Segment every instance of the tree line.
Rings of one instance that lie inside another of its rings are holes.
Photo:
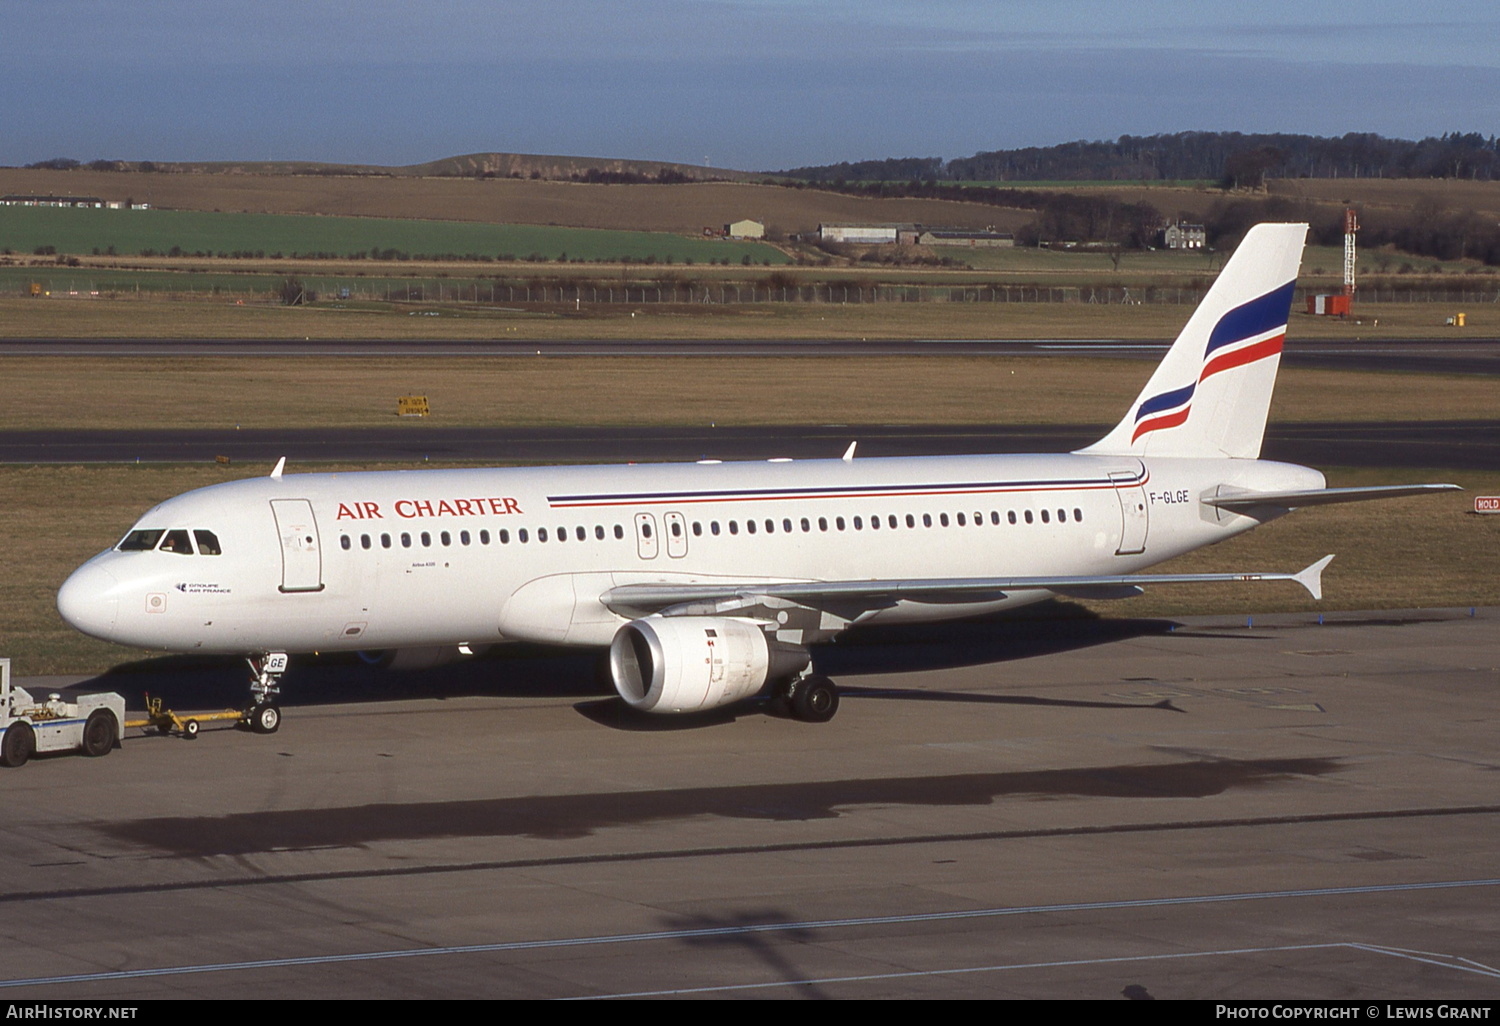
[[[1337,138],[1283,133],[1183,132],[1145,136],[1124,135],[1113,141],[1076,141],[1053,146],[987,151],[956,159],[906,157],[793,168],[775,174],[811,182],[896,181],[964,182],[1209,180],[1231,185],[1259,184],[1248,180],[1264,176],[1289,178],[1308,177],[1462,178],[1489,181],[1500,177],[1500,148],[1495,135],[1455,132],[1417,140],[1389,139],[1373,133],[1348,133]]]

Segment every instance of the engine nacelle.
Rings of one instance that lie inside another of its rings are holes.
[[[610,646],[610,674],[616,690],[627,703],[638,710],[661,713],[683,713],[714,709],[756,694],[769,680],[797,673],[810,663],[810,654],[802,647],[775,643],[755,621],[746,619],[699,617],[652,617],[632,621],[619,629]]]

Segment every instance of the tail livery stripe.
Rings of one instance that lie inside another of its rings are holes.
[[[1279,288],[1229,311],[1219,321],[1211,333],[1205,352],[1205,358],[1219,348],[1279,329],[1284,331],[1287,324],[1295,284],[1294,280]]]
[[[1199,380],[1201,381],[1217,373],[1254,362],[1260,359],[1278,354],[1282,351],[1285,337],[1284,324],[1276,333],[1243,348],[1224,353],[1207,363]]]
[[[1157,395],[1140,404],[1136,414],[1136,425],[1131,438],[1132,443],[1152,431],[1179,426],[1187,420],[1197,385],[1213,375],[1277,355],[1282,351],[1295,280],[1277,289],[1228,312],[1215,325],[1204,353],[1204,364],[1196,381],[1184,387]]]

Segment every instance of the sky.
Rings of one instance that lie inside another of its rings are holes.
[[[394,165],[487,151],[665,160],[755,171],[898,156],[964,157],[985,150],[1195,130],[1340,134],[1354,130],[1410,139],[1454,131],[1500,134],[1500,5],[1491,0],[1259,0],[1255,3],[1166,0],[462,0],[420,4],[398,0],[0,0],[0,164],[16,165],[57,157],[138,160],[307,160]]]

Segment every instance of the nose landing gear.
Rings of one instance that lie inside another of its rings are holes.
[[[281,715],[277,699],[280,693],[279,679],[288,669],[288,655],[281,651],[246,658],[254,675],[250,688],[252,699],[250,706],[244,712],[243,721],[253,732],[270,735],[280,728]]]

